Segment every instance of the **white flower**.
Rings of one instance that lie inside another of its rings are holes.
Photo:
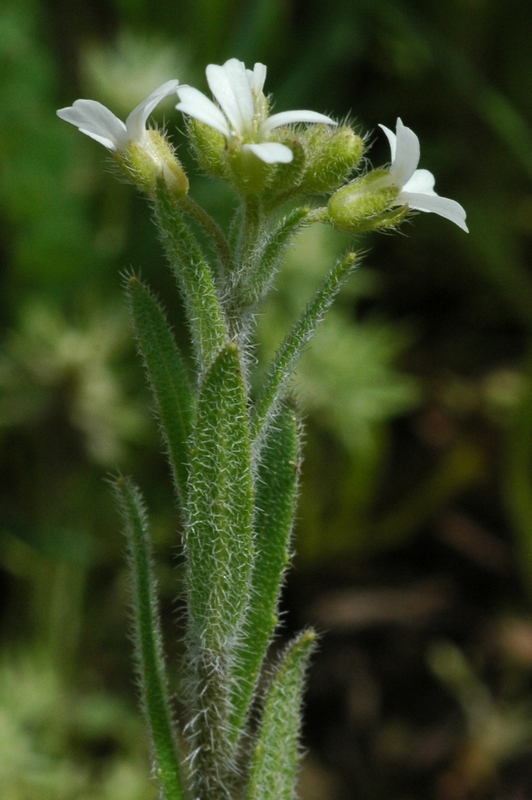
[[[441,197],[434,191],[435,177],[426,169],[417,169],[420,156],[420,149],[419,140],[415,133],[403,124],[399,117],[396,126],[396,134],[383,125],[379,125],[387,136],[391,149],[392,163],[389,171],[390,183],[400,189],[399,193],[393,202],[394,206],[407,205],[411,208],[422,211],[435,213],[450,220],[467,232],[466,213],[463,207],[457,202],[447,198]]]
[[[207,82],[218,105],[192,86],[180,86],[177,91],[180,101],[176,107],[184,113],[195,118],[220,132],[229,143],[237,142],[246,150],[250,151],[267,164],[288,163],[294,158],[291,149],[281,143],[269,140],[271,132],[277,127],[299,122],[337,124],[327,116],[308,110],[299,110],[283,112],[268,116],[268,104],[263,92],[267,66],[257,62],[252,70],[247,70],[244,63],[233,57],[221,65],[209,64],[206,69]]]
[[[130,141],[142,145],[146,132],[146,121],[156,106],[165,98],[175,93],[179,82],[175,79],[166,82],[155,90],[132,111],[127,118],[125,123],[119,119],[107,108],[97,101],[82,99],[76,100],[72,106],[58,110],[57,115],[62,119],[76,126],[79,130],[102,144],[110,150],[115,151],[124,149]]]

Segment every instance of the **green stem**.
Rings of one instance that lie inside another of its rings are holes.
[[[227,274],[222,291],[231,340],[239,340],[243,345],[246,339],[245,330],[248,319],[247,309],[243,305],[240,297],[242,284],[246,282],[250,274],[256,269],[257,263],[255,256],[257,249],[257,243],[263,235],[264,217],[262,205],[259,199],[255,197],[248,197],[243,204],[239,219],[238,231],[235,227],[232,243],[235,255],[232,272]]]
[[[244,274],[250,267],[250,260],[255,249],[260,235],[261,226],[263,221],[263,210],[261,202],[256,197],[248,197],[245,202],[244,209],[244,217],[238,249],[238,257],[237,276]]]
[[[215,654],[200,650],[197,661],[194,665],[189,702],[192,718],[189,731],[191,756],[189,767],[192,795],[203,800],[230,800],[233,796],[230,788],[236,781],[228,726],[229,712],[228,683],[228,667],[223,661],[223,654]]]
[[[185,195],[180,202],[182,209],[200,225],[201,225],[214,242],[215,248],[224,274],[229,274],[232,269],[233,261],[231,251],[226,238],[221,229],[211,216],[188,195]]]
[[[277,271],[287,248],[295,235],[307,221],[309,216],[309,209],[306,205],[293,210],[279,221],[271,231],[264,233],[254,245],[254,249],[248,266],[241,276],[234,294],[234,305],[243,309],[247,309],[256,305],[265,295]]]

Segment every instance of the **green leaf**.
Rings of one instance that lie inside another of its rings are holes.
[[[299,753],[299,735],[301,720],[301,706],[305,672],[309,656],[316,638],[314,631],[308,630],[299,635],[289,646],[283,655],[268,687],[262,712],[262,716],[250,764],[250,778],[245,800],[292,800],[295,796],[295,787]]]
[[[131,575],[135,651],[143,708],[151,737],[155,767],[154,771],[160,783],[165,800],[182,800],[183,796],[169,703],[157,601],[151,555],[151,547],[146,513],[140,492],[128,478],[118,477],[114,482],[115,493],[124,519],[128,548],[128,559]]]
[[[166,253],[182,293],[196,358],[202,371],[208,367],[221,347],[226,343],[228,337],[222,309],[217,294],[214,279],[209,265],[196,240],[181,216],[181,211],[162,184],[157,189],[154,200],[155,217]]]
[[[283,574],[289,559],[289,543],[293,522],[297,492],[299,448],[298,423],[293,409],[283,403],[270,428],[262,452],[256,480],[256,495],[254,525],[255,556],[251,582],[251,602],[247,611],[243,635],[234,654],[233,696],[231,702],[233,736],[241,729],[256,683],[265,652],[277,622],[277,607]]]
[[[312,337],[317,326],[332,303],[336,295],[355,266],[356,257],[355,253],[348,253],[331,268],[312,300],[307,306],[300,318],[290,329],[271,366],[268,375],[256,401],[250,428],[252,441],[259,447],[276,408],[281,399],[305,345]]]
[[[127,296],[137,342],[155,398],[158,413],[175,483],[182,501],[185,499],[188,476],[188,439],[190,435],[194,410],[194,400],[187,377],[186,369],[163,311],[159,304],[146,286],[135,277],[129,277],[127,284]]]
[[[205,376],[199,395],[195,428],[191,439],[190,456],[190,472],[185,535],[190,627],[201,647],[214,652],[228,652],[238,634],[249,598],[252,557],[252,519],[253,501],[246,399],[237,346],[229,343],[220,353]]]

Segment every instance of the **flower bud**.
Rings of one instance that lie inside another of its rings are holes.
[[[318,125],[308,129],[304,135],[304,139],[307,150],[308,165],[306,174],[300,187],[306,192],[319,194],[331,192],[340,187],[359,164],[364,152],[364,142],[349,126],[343,126],[333,131],[330,126]]]

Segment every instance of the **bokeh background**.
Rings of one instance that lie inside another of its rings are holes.
[[[178,299],[141,197],[113,177],[104,149],[55,117],[55,110],[82,96],[100,100],[123,117],[160,82],[175,77],[204,89],[204,66],[232,56],[268,64],[267,90],[274,93],[276,110],[306,107],[351,119],[372,144],[368,157],[376,167],[389,160],[388,147],[377,123],[393,128],[399,115],[422,139],[422,164],[437,175],[436,189],[466,206],[470,235],[434,215],[413,216],[398,236],[371,234],[357,243],[364,260],[301,364],[295,386],[307,428],[294,565],[283,596],[284,628],[278,642],[310,622],[323,633],[309,680],[301,787],[302,800],[525,800],[532,795],[532,9],[520,0],[336,0],[330,4],[316,0],[2,0],[0,11],[0,624],[0,797],[4,800],[154,800],[132,671],[122,537],[105,478],[116,468],[134,475],[147,495],[152,517],[167,647],[173,665],[180,649],[174,602],[180,585],[179,532],[167,470],[122,300],[121,273],[134,267],[153,285],[170,311],[177,334],[186,346]],[[293,250],[261,319],[261,358],[271,351],[347,239],[318,226]],[[169,104],[159,109],[192,176],[192,194],[225,224],[233,201],[225,188],[198,175],[185,148],[180,117]]]

